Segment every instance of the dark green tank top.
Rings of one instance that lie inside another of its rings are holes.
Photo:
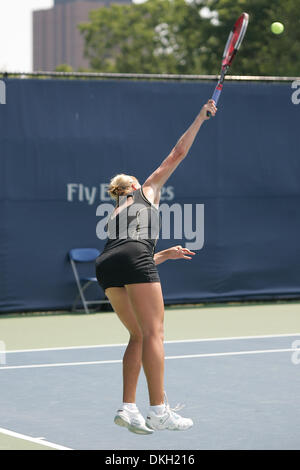
[[[159,234],[160,226],[160,218],[158,209],[147,199],[143,192],[142,188],[124,196],[120,197],[117,207],[129,198],[133,198],[133,202],[123,209],[116,215],[112,213],[107,223],[107,232],[108,238],[104,250],[104,252],[112,249],[130,241],[134,241],[142,243],[148,246],[153,256]]]

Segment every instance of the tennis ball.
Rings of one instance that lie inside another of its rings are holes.
[[[282,23],[278,22],[273,22],[271,26],[271,31],[275,34],[281,34],[284,30],[284,25]]]

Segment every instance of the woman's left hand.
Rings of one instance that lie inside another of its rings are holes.
[[[192,259],[192,256],[196,254],[195,253],[179,245],[169,248],[169,259]]]

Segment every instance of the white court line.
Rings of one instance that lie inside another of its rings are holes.
[[[105,360],[99,361],[77,362],[56,363],[42,364],[31,364],[27,365],[11,366],[1,366],[0,368],[0,372],[1,370],[22,369],[43,368],[52,367],[60,367],[73,366],[88,365],[105,364],[122,363],[122,359],[118,359],[120,360]]]
[[[233,352],[211,353],[195,354],[191,355],[177,356],[171,356],[164,358],[167,359],[182,359],[191,358],[208,357],[229,356],[239,355],[256,354],[272,353],[285,352],[299,351],[299,349],[291,348],[287,348],[285,349],[275,349],[259,350],[241,351]]]
[[[191,343],[196,342],[222,341],[235,340],[253,339],[276,338],[287,337],[300,336],[300,333],[290,333],[288,334],[267,335],[245,336],[228,337],[206,338],[193,339],[177,340],[169,340],[164,342],[164,344]],[[88,349],[101,348],[118,347],[122,347],[127,346],[128,343],[114,343],[112,344],[91,345],[81,346],[55,347],[51,348],[28,349],[12,350],[6,350],[5,353],[20,353],[33,352],[54,351],[67,350]]]
[[[179,359],[185,359],[207,357],[236,356],[235,355],[261,354],[268,353],[291,352],[299,351],[299,348],[287,348],[285,349],[275,349],[257,350],[229,352],[213,353],[205,353],[189,355],[173,356],[166,356],[165,358],[166,360]],[[0,367],[0,370],[24,369],[55,367],[77,366],[84,365],[94,365],[107,364],[122,363],[122,359],[117,360],[110,360],[96,361],[80,362],[58,363],[40,364],[36,364],[13,366],[4,366]]]
[[[33,438],[29,436],[11,431],[3,428],[0,428],[0,433],[16,438],[24,440],[49,447],[58,450],[74,450],[69,448],[47,441],[46,441],[40,438]]]
[[[91,349],[100,348],[121,347],[127,346],[128,343],[115,343],[111,344],[92,345],[80,346],[73,346],[61,347],[45,348],[31,349],[9,350],[4,351],[9,354],[10,353],[18,353],[37,352],[58,351],[70,350]]]

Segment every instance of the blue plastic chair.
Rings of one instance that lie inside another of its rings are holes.
[[[78,294],[74,301],[72,308],[72,311],[80,311],[76,307],[80,298],[86,314],[91,313],[87,305],[94,304],[106,304],[110,302],[107,300],[87,300],[85,296],[85,291],[91,284],[98,283],[97,278],[88,276],[80,277],[79,271],[77,268],[77,263],[90,263],[94,262],[101,252],[97,249],[93,248],[74,248],[69,251],[69,257],[78,290]]]

